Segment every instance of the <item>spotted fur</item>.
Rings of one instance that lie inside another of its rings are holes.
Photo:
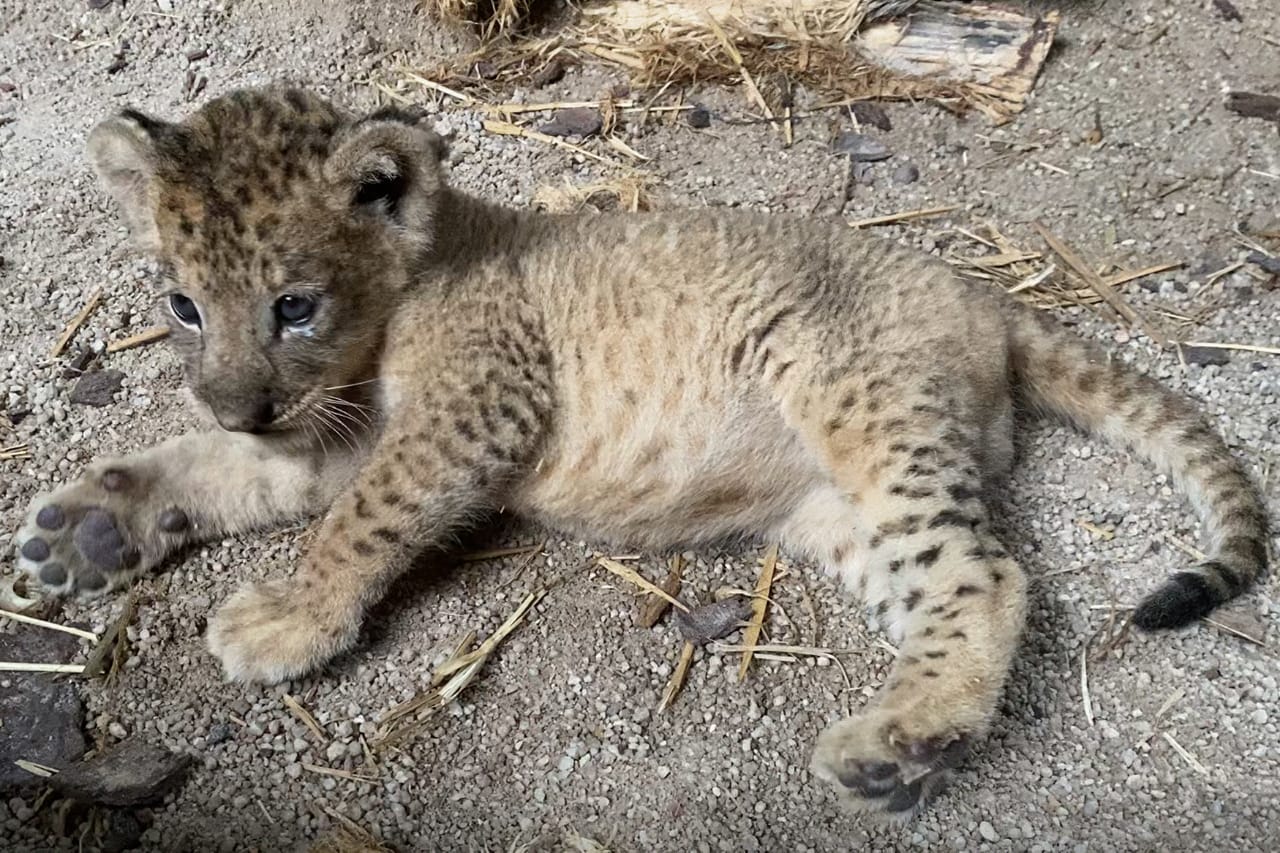
[[[90,155],[142,248],[161,260],[167,291],[181,292],[199,314],[169,315],[196,401],[223,428],[179,438],[140,455],[98,463],[84,478],[37,500],[18,540],[22,565],[60,591],[94,594],[152,566],[186,543],[328,510],[294,576],[251,584],[233,595],[211,621],[207,641],[231,679],[272,682],[309,673],[355,642],[365,611],[417,554],[448,546],[456,533],[501,506],[572,532],[658,549],[744,536],[776,538],[839,575],[901,647],[895,666],[873,704],[820,735],[811,767],[858,807],[910,814],[989,726],[1025,620],[1025,574],[993,531],[986,496],[1012,462],[1013,411],[1017,397],[1148,456],[1189,492],[1204,522],[1209,560],[1175,575],[1138,607],[1134,621],[1145,629],[1180,626],[1244,591],[1265,567],[1266,518],[1248,476],[1191,406],[1015,302],[955,277],[944,263],[830,222],[723,211],[559,218],[499,208],[447,187],[441,170],[442,143],[411,115],[392,111],[356,118],[303,91],[275,89],[231,93],[175,125],[128,111],[106,120],[90,137]],[[302,326],[281,319],[280,298],[302,294],[316,306]]]

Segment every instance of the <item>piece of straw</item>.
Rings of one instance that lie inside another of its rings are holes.
[[[282,696],[283,703],[293,716],[301,722],[316,738],[322,745],[328,743],[329,739],[325,732],[316,719],[295,697],[287,693]]]
[[[671,706],[683,688],[694,655],[695,647],[693,643],[685,642],[682,647],[678,662],[665,688],[658,710],[660,714]]]
[[[106,353],[116,353],[149,344],[167,338],[170,334],[170,329],[166,327],[152,327],[135,334],[108,344],[106,348]]]
[[[72,339],[75,335],[101,303],[103,295],[102,287],[97,287],[92,292],[82,307],[67,325],[51,350],[51,357],[56,358],[61,356]]]
[[[930,208],[926,208],[907,211],[859,220],[849,221],[849,226],[855,228],[862,228],[889,224],[941,215],[959,209],[961,205],[950,205]]]
[[[18,622],[70,634],[96,643],[100,637],[92,632],[51,622],[22,614],[0,609],[0,615]]]
[[[650,593],[663,599],[673,606],[685,612],[689,611],[688,606],[677,600],[660,587],[652,583],[629,567],[610,558],[602,557],[597,561],[597,565]]]
[[[1050,247],[1093,290],[1128,323],[1140,329],[1153,341],[1163,348],[1169,345],[1169,339],[1165,333],[1131,306],[1072,249],[1062,240],[1051,232],[1042,223],[1034,222],[1033,226]]]
[[[1184,760],[1194,771],[1201,775],[1208,776],[1210,772],[1201,763],[1184,748],[1178,742],[1174,737],[1171,732],[1166,731],[1161,733],[1163,738]]]
[[[778,546],[776,543],[769,546],[763,558],[761,572],[758,579],[752,604],[752,615],[744,635],[744,647],[738,674],[739,683],[744,681],[751,662],[753,652],[762,631],[778,555]]]
[[[0,662],[0,671],[19,672],[35,672],[81,674],[84,670],[84,666],[79,664],[49,664],[18,662]]]

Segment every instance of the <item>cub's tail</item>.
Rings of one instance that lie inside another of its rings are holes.
[[[1176,572],[1139,604],[1133,616],[1134,625],[1147,630],[1178,627],[1204,616],[1219,605],[1241,594],[1265,571],[1267,561],[1268,521],[1260,496],[1244,469],[1192,405],[1152,380],[1110,360],[1106,354],[1028,307],[1018,306],[1010,312],[1012,364],[1019,384],[1031,403],[1150,459],[1188,494],[1200,518],[1208,559],[1192,568]]]

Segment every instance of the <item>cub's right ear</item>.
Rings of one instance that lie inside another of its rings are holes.
[[[158,162],[157,135],[166,125],[133,110],[125,110],[97,124],[89,134],[87,146],[89,158],[103,186],[118,204],[129,227],[134,243],[142,252],[156,252],[160,246],[155,217],[155,179]]]

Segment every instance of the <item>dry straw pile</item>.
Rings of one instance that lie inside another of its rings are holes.
[[[673,83],[741,81],[754,90],[757,81],[782,79],[783,86],[760,86],[761,90],[782,92],[770,106],[783,111],[792,82],[845,98],[930,99],[958,107],[975,106],[997,122],[1019,112],[1049,49],[1058,21],[1057,12],[1034,18],[996,5],[925,0],[607,0],[586,3],[564,25],[547,27],[537,36],[527,22],[537,18],[545,0],[425,0],[443,18],[476,23],[487,37],[485,47],[470,60],[482,60],[497,74],[535,75],[540,64],[564,60],[605,62],[627,69],[636,85],[649,89]]]

